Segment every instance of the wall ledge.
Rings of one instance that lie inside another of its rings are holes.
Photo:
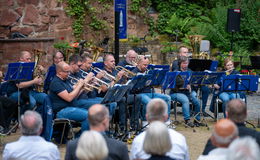
[[[53,37],[49,37],[51,38],[23,38],[9,39],[0,39],[0,42],[44,42],[49,41],[53,41],[56,39]]]

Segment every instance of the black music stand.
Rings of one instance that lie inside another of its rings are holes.
[[[34,62],[26,63],[20,62],[16,62],[18,63],[9,63],[8,65],[8,69],[4,80],[7,81],[19,82],[18,83],[21,81],[30,80],[33,78],[33,73],[35,64]],[[19,87],[17,87],[18,89],[18,123],[15,125],[9,130],[7,134],[10,134],[14,128],[15,130],[16,126],[17,128],[20,121],[20,109],[21,111],[20,104],[20,91]]]
[[[146,87],[150,86],[152,82],[152,75],[150,74],[137,74],[136,76],[131,79],[133,80],[130,80],[129,84],[131,87],[131,89],[130,93],[134,95],[134,100],[135,102],[136,95],[140,93],[141,93],[142,90]],[[139,125],[137,125],[135,129],[136,130],[136,134],[137,134],[143,130],[147,125],[143,127],[142,126],[139,130]],[[136,107],[134,102],[133,110],[134,108],[134,113],[136,108]],[[135,116],[134,119],[136,118]],[[144,107],[146,107],[145,105]],[[139,124],[138,122],[137,124]]]
[[[189,68],[193,71],[199,71],[210,70],[212,62],[212,60],[196,59],[190,59],[190,61],[188,67]]]
[[[123,98],[121,97],[124,97],[126,93],[129,88],[129,86],[127,85],[123,85],[115,84],[113,87],[109,88],[108,89],[105,96],[104,97],[101,103],[101,104],[105,104],[109,103],[118,102]],[[128,133],[127,126],[127,105],[124,107],[126,107],[125,114],[126,118],[125,125],[125,136]],[[124,139],[126,137],[124,136],[123,136]],[[127,100],[126,101],[127,103]]]

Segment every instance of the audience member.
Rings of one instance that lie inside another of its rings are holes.
[[[123,143],[114,139],[110,138],[105,135],[105,130],[106,132],[109,128],[109,113],[108,109],[104,106],[100,104],[95,104],[97,105],[94,105],[89,108],[88,117],[90,126],[90,130],[96,131],[101,133],[105,139],[108,149],[108,156],[106,160],[127,160],[129,159],[128,155],[128,151],[126,145]],[[76,148],[78,144],[79,138],[68,142],[66,151],[65,160],[77,160],[75,153],[76,153]]]
[[[228,147],[231,142],[238,137],[238,130],[236,126],[231,120],[225,119],[221,119],[215,124],[211,138],[212,144],[217,147],[208,153],[208,155],[202,155],[197,159],[200,160],[226,160],[226,159],[228,152]]]
[[[247,136],[246,137],[240,138],[238,138],[231,143],[229,147],[229,151],[227,156],[227,160],[258,160],[260,155],[260,151],[259,147],[254,138]]]
[[[165,124],[159,121],[155,121],[153,122],[152,122],[146,132],[147,132],[144,141],[143,148],[145,152],[151,155],[151,157],[147,160],[173,160],[173,159],[165,155],[167,152],[171,150],[172,146],[170,139],[170,138],[167,127]]]
[[[227,118],[234,122],[238,128],[239,133],[239,137],[250,136],[256,139],[256,140],[259,146],[260,144],[260,132],[250,128],[247,128],[245,125],[245,121],[247,117],[247,109],[246,105],[242,100],[238,99],[233,99],[227,103],[227,110],[226,112]],[[210,151],[215,148],[215,145],[214,147],[209,139],[206,145],[202,154],[206,156],[209,152]]]
[[[60,158],[60,154],[58,149],[57,146],[50,142],[45,141],[42,137],[38,136],[41,134],[42,128],[42,119],[40,115],[36,112],[34,111],[26,111],[21,117],[21,124],[20,124],[22,135],[19,139],[18,141],[10,143],[7,144],[3,152],[3,160],[11,160],[9,159],[16,160],[35,160],[39,159],[54,160],[59,160]]]
[[[108,155],[108,149],[104,138],[99,132],[95,131],[86,131],[81,135],[79,139],[78,144],[76,151],[76,155],[78,159],[83,160],[104,160]]]
[[[189,160],[189,155],[188,148],[185,137],[179,133],[172,129],[168,129],[169,135],[170,135],[170,139],[172,146],[170,151],[166,153],[166,156],[168,156],[174,159],[183,160]],[[166,103],[166,102],[159,98],[154,98],[156,99],[153,99],[148,103],[146,109],[147,107],[146,117],[149,122],[158,121],[164,122],[167,121],[168,117],[168,107]],[[151,157],[151,155],[146,153],[143,149],[144,140],[146,135],[146,131],[143,132],[137,136],[135,138],[132,144],[131,151],[131,158],[132,160],[143,159],[147,159]]]

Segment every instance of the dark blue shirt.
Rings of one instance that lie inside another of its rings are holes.
[[[118,64],[118,66],[126,67],[124,66],[128,65],[132,65],[130,64],[125,60],[122,61],[121,60]]]
[[[68,106],[71,106],[71,103],[66,101],[57,95],[61,92],[67,90],[68,94],[69,93],[73,91],[73,89],[66,81],[68,80],[63,80],[56,76],[55,76],[52,81],[50,85],[50,92],[49,94],[53,104],[53,108],[54,112],[57,112],[64,108]]]
[[[51,65],[48,69],[47,74],[46,72],[46,77],[44,81],[44,92],[46,92],[47,93],[49,89],[50,85],[51,82],[56,74],[56,65],[55,64]]]
[[[171,68],[172,71],[179,70],[179,67],[178,60],[174,60],[172,63],[172,70]]]

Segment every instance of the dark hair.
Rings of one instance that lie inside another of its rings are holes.
[[[93,56],[87,53],[85,53],[81,55],[82,61],[85,62],[87,58],[92,59],[93,59]]]
[[[80,62],[78,61],[82,61],[82,59],[79,55],[75,54],[69,57],[69,64],[74,63],[74,64]]]
[[[184,62],[189,61],[188,57],[184,56],[180,56],[182,57],[179,57],[178,62],[179,67],[183,61]]]
[[[103,62],[105,62],[106,61],[108,56],[113,56],[114,58],[114,55],[110,53],[106,54],[105,54],[103,58]]]

